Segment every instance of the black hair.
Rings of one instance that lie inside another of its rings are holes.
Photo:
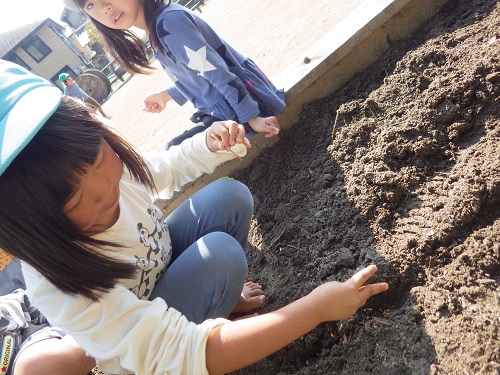
[[[12,162],[0,177],[0,248],[30,264],[48,280],[63,292],[74,295],[82,295],[97,301],[100,294],[114,287],[120,279],[133,278],[137,270],[134,264],[122,261],[111,254],[127,244],[117,243],[97,240],[83,233],[63,212],[63,208],[74,192],[81,176],[95,161],[104,139],[119,157],[125,166],[123,171],[155,193],[156,191],[152,175],[142,159],[127,142],[100,122],[82,102],[63,95],[60,105],[34,137]]]
[[[100,35],[104,45],[110,54],[127,70],[132,73],[138,73],[149,74],[153,68],[149,59],[146,47],[142,41],[133,31],[112,29],[106,26],[94,19],[84,12],[95,27]],[[164,50],[158,38],[156,30],[156,20],[163,9],[172,2],[169,0],[143,0],[144,6],[144,13],[148,30],[149,40],[153,49],[158,50]],[[83,10],[86,0],[75,0],[78,6]]]

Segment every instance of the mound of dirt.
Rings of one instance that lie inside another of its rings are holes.
[[[500,314],[499,272],[500,244],[500,4],[495,0],[452,0],[410,39],[393,45],[383,58],[355,77],[335,95],[307,105],[296,125],[282,135],[278,143],[262,153],[252,165],[234,176],[248,185],[255,196],[256,207],[247,251],[251,278],[265,286],[268,302],[262,312],[274,310],[304,295],[326,280],[345,280],[361,267],[374,262],[380,268],[373,281],[389,281],[391,290],[374,298],[350,320],[323,324],[310,333],[264,360],[236,373],[240,375],[263,374],[499,374],[500,370],[498,330]]]

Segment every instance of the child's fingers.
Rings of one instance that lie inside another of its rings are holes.
[[[222,121],[224,122],[215,123],[213,124],[218,124],[216,131],[222,140],[225,146],[228,148],[235,145],[237,143],[242,143],[244,136],[244,130],[243,126],[234,121]]]
[[[279,123],[277,118],[273,116],[266,119],[267,126],[268,125],[279,129]]]
[[[270,132],[266,132],[265,137],[266,138],[270,138],[276,135],[278,133]]]
[[[251,147],[250,145],[250,141],[246,137],[245,135],[246,133],[243,125],[239,124],[238,125],[238,129],[237,136],[235,142],[236,144],[240,143],[245,145],[247,148]]]
[[[241,132],[242,126],[236,122],[232,121],[230,121],[228,125],[229,139],[229,146],[233,146],[237,143],[241,143]],[[240,140],[240,142],[238,142],[238,137]]]
[[[225,122],[214,122],[210,127],[209,133],[211,134],[210,136],[215,142],[216,147],[221,150],[225,150],[230,147],[229,144],[229,133],[228,124]]]
[[[374,265],[369,265],[352,276],[350,280],[352,280],[357,288],[360,288],[370,277],[374,275],[378,268]]]
[[[215,122],[211,125],[209,133],[213,134],[208,136],[211,138],[207,141],[216,146],[216,149],[225,150],[229,150],[233,146],[237,144],[242,144],[249,148],[251,147],[250,141],[245,137],[245,131],[243,125],[237,123],[233,121],[223,121],[219,122]],[[217,141],[213,140],[217,139]]]
[[[159,106],[155,104],[151,105],[147,105],[143,110],[147,112],[153,113],[157,113],[161,111],[161,109],[159,109]]]
[[[266,132],[267,134],[265,135],[269,136],[273,136],[278,134],[280,130],[279,128],[270,126],[271,127],[268,127]]]
[[[245,137],[242,138],[244,139],[240,142],[243,144],[248,148],[251,148],[251,144],[249,139]]]
[[[230,140],[231,134],[230,136],[231,128],[231,122],[227,121],[222,121],[224,122],[217,122],[213,124],[214,126],[213,132],[221,139],[221,149],[227,149],[231,146],[230,144]]]
[[[364,286],[362,286],[359,290],[359,295],[364,304],[369,298],[373,296],[388,290],[389,286],[387,283],[375,283],[377,284],[372,284]]]
[[[278,134],[280,130],[278,122],[279,121],[275,118],[271,118],[275,120],[270,120],[266,121],[266,127],[265,129],[266,135],[264,136],[268,138]]]

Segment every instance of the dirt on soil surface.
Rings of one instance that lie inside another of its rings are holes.
[[[346,321],[322,324],[310,333],[267,358],[234,374],[500,374],[500,361],[498,332],[500,319],[499,269],[500,245],[500,4],[495,0],[451,0],[446,6],[409,39],[392,45],[383,58],[358,75],[332,96],[307,105],[297,124],[284,133],[278,143],[263,152],[250,167],[232,176],[247,184],[255,197],[255,212],[247,250],[251,279],[264,285],[268,300],[261,313],[279,308],[304,295],[325,281],[347,279],[357,270],[373,262],[380,269],[372,281],[389,281],[390,291],[374,298],[354,316]]]

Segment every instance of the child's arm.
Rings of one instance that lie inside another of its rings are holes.
[[[164,90],[157,93],[148,96],[144,99],[144,103],[145,107],[143,111],[155,113],[158,113],[165,109],[166,105],[172,98],[166,90]]]
[[[381,283],[362,286],[376,271],[376,266],[372,265],[357,273],[344,283],[334,282],[326,283],[318,287],[306,296],[276,311],[262,315],[236,321],[214,328],[211,332],[207,342],[206,353],[206,364],[210,374],[221,374],[230,372],[246,366],[259,360],[271,354],[310,331],[322,322],[347,319],[357,311],[370,297],[388,289],[387,283]]]
[[[248,148],[252,147],[249,141],[245,136],[245,131],[243,126],[233,121],[214,122],[206,131],[196,134],[177,146],[161,152],[149,152],[141,154],[152,175],[161,199],[170,199],[175,191],[179,190],[185,185],[205,173],[212,173],[217,166],[236,157],[231,152],[224,152],[239,142]],[[220,141],[214,139],[210,134],[215,134]],[[216,152],[222,150],[223,152]]]

